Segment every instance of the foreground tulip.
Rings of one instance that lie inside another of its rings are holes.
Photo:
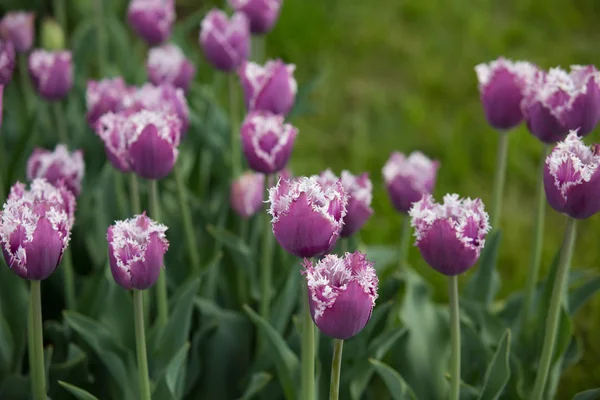
[[[238,215],[246,219],[254,215],[262,209],[263,203],[265,182],[265,178],[264,174],[252,172],[246,172],[231,184],[230,201],[231,206]]]
[[[297,91],[297,83],[293,75],[296,66],[292,64],[286,64],[279,60],[270,60],[263,66],[250,62],[243,63],[238,71],[244,93],[244,99],[246,107],[249,111],[269,111],[276,114],[287,115],[291,110],[294,104]]]
[[[206,57],[213,66],[218,69],[226,72],[235,70],[238,67],[248,58],[250,50],[250,37],[249,24],[245,15],[241,13],[236,13],[229,19],[223,11],[216,9],[211,9],[201,23],[200,43]]]
[[[84,173],[84,168],[83,153],[80,149],[70,153],[65,145],[59,144],[54,151],[38,148],[35,149],[27,161],[27,176],[28,180],[32,180],[36,178],[44,178],[52,184],[58,184],[61,180],[66,187],[72,192],[75,197],[79,196],[81,189],[81,183]]]
[[[284,117],[267,112],[253,112],[248,114],[241,127],[241,135],[242,149],[247,160],[249,167],[256,171],[266,174],[271,174],[282,170],[286,165],[291,154],[296,136],[298,132],[296,128],[289,124],[284,123]]]
[[[87,112],[86,116],[89,126],[94,129],[99,118],[103,115],[110,112],[118,112],[121,108],[121,104],[124,98],[128,93],[128,89],[124,81],[120,76],[115,78],[105,79],[98,81],[87,81],[86,98]]]
[[[274,235],[279,244],[288,252],[299,257],[314,257],[326,253],[334,247],[342,229],[343,221],[346,214],[347,195],[340,181],[330,187],[324,188],[313,178],[302,177],[289,181],[280,180],[277,186],[269,189],[270,214],[273,218],[272,225]]]
[[[131,171],[128,152],[128,132],[126,128],[128,117],[127,113],[115,113],[109,112],[100,117],[95,126],[95,131],[104,143],[106,156],[115,168],[125,173]]]
[[[15,52],[13,44],[9,41],[5,40],[0,40],[0,86],[6,85],[10,82],[12,78],[15,65]]]
[[[149,79],[154,85],[166,84],[170,84],[187,92],[191,81],[195,73],[195,68],[191,61],[189,61],[179,47],[173,44],[167,44],[160,47],[152,48],[149,52],[146,67]]]
[[[43,50],[34,50],[29,57],[29,71],[34,85],[39,94],[45,99],[53,101],[60,100],[66,97],[73,85],[73,69],[71,51],[59,51],[51,52]]]
[[[269,32],[273,27],[279,15],[280,9],[282,4],[282,0],[228,0],[229,4],[237,11],[244,13],[250,21],[250,28],[252,33],[257,34],[261,34]]]
[[[132,0],[129,5],[127,15],[129,24],[134,31],[151,46],[160,44],[170,38],[172,26],[175,20],[175,0]]]
[[[0,21],[0,36],[7,40],[12,42],[16,51],[20,53],[26,52],[32,48],[34,37],[34,26],[35,14],[30,12],[17,11],[19,12],[8,12]]]

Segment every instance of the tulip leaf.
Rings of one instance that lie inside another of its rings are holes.
[[[511,373],[510,368],[510,347],[511,335],[510,330],[507,330],[501,340],[486,372],[484,382],[483,388],[479,396],[479,400],[497,400],[501,395],[510,378]]]
[[[294,400],[296,397],[296,387],[295,383],[299,370],[299,360],[289,347],[281,335],[261,317],[248,306],[243,306],[245,312],[261,332],[270,349],[269,353],[274,360],[278,374],[279,379],[284,391],[287,400]]]
[[[374,245],[370,245],[366,247],[365,252],[369,261],[373,262],[376,269],[378,275],[385,273],[390,266],[397,266],[400,258],[400,251],[398,246]]]
[[[273,307],[271,321],[272,326],[281,334],[283,335],[285,330],[289,323],[292,314],[297,305],[301,284],[304,284],[299,268],[292,268],[289,269],[287,280],[284,287],[280,292],[279,296],[275,300]]]
[[[58,384],[62,387],[72,395],[79,400],[98,400],[98,398],[85,390],[78,387],[70,384],[63,381],[58,381]]]
[[[11,357],[9,364],[12,371],[20,364],[25,351],[27,335],[25,334],[26,330],[28,307],[28,291],[24,280],[19,277],[5,265],[3,256],[0,262],[0,310],[4,321],[1,328],[4,330],[8,327],[8,332],[3,333],[2,353],[2,357]],[[10,344],[10,348],[6,347]]]
[[[271,380],[273,378],[271,374],[263,371],[260,371],[251,375],[250,381],[243,395],[239,400],[250,400],[258,394]]]
[[[1,376],[9,372],[12,366],[14,355],[15,348],[14,347],[14,342],[10,328],[3,314],[0,313],[0,376]]]
[[[600,397],[600,388],[595,388],[597,389],[592,389],[586,390],[575,395],[572,400],[598,400]]]
[[[398,372],[386,364],[377,360],[371,358],[369,361],[371,363],[386,385],[393,400],[416,400],[417,398],[414,392]]]
[[[502,231],[498,229],[492,232],[486,241],[486,244],[482,252],[479,265],[464,290],[464,296],[487,307],[492,303],[499,288],[500,284],[500,278],[496,267],[497,263],[498,253],[502,237]]]
[[[569,295],[569,314],[574,315],[600,288],[600,276],[596,276],[596,277],[584,283],[580,286],[572,290],[572,291]]]
[[[21,400],[31,400],[32,396],[31,391],[31,386],[29,377],[27,377],[20,375],[12,374],[5,376],[0,385],[0,399]]]
[[[154,391],[153,392],[152,397],[156,399],[171,399],[178,400],[183,398],[183,393],[186,375],[185,371],[188,352],[190,347],[190,343],[185,343],[175,354],[166,367],[164,375],[160,378]]]

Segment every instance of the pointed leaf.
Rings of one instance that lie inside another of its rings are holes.
[[[581,392],[574,396],[573,400],[598,400],[600,397],[600,388],[595,388],[597,389],[592,389]]]
[[[500,285],[500,278],[496,267],[498,255],[498,250],[501,242],[502,232],[498,229],[491,233],[486,241],[486,246],[482,252],[479,265],[466,287],[463,294],[468,298],[482,304],[488,306],[492,303]]]
[[[479,397],[480,400],[498,400],[510,378],[510,365],[509,361],[510,357],[510,343],[511,335],[510,330],[507,330],[501,340],[486,372],[483,388]]]
[[[165,376],[167,385],[174,397],[178,399],[182,397],[183,382],[185,382],[185,375],[184,370],[188,352],[190,345],[188,341],[175,355],[167,367],[166,376]]]
[[[299,296],[300,283],[302,279],[300,271],[294,268],[289,268],[288,277],[285,286],[276,299],[273,306],[271,321],[272,326],[280,333],[283,334],[285,329],[288,325],[292,314],[297,304]]]
[[[597,276],[578,287],[573,290],[569,295],[569,314],[574,315],[600,288],[600,276]]]
[[[70,384],[63,381],[58,381],[58,384],[62,387],[72,395],[79,400],[97,400],[99,399],[85,390]]]
[[[273,375],[263,371],[259,371],[261,372],[254,373],[251,378],[249,383],[243,395],[239,400],[250,400],[259,393],[260,393],[263,388],[271,381]]]
[[[415,394],[398,372],[386,364],[374,359],[369,359],[369,361],[374,367],[377,373],[379,374],[386,385],[391,395],[392,399],[397,400],[415,400],[417,399]]]

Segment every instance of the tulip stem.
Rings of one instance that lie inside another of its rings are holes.
[[[194,273],[198,273],[200,269],[200,257],[198,251],[198,243],[196,237],[191,213],[186,191],[186,187],[184,183],[179,164],[176,163],[174,167],[174,172],[180,207],[187,243],[187,247],[189,258],[191,262],[191,271]]]
[[[508,142],[508,132],[499,132],[497,150],[496,168],[495,170],[493,192],[491,215],[491,227],[498,230],[502,208],[502,204],[507,164]]]
[[[27,111],[26,115],[28,116],[32,109],[34,105],[32,100],[33,96],[32,89],[29,79],[28,65],[28,61],[26,53],[18,53],[19,74],[20,84],[24,103]]]
[[[99,76],[104,78],[105,74],[105,62],[107,58],[106,55],[106,41],[104,25],[104,19],[103,0],[94,0],[97,33],[98,47],[97,51],[98,59],[97,58]]]
[[[130,191],[130,199],[132,211],[132,214],[136,215],[141,212],[141,206],[139,189],[139,185],[137,177],[134,173],[130,173],[129,179]]]
[[[30,295],[31,309],[30,307],[31,316],[32,338],[31,345],[33,346],[29,350],[33,355],[32,359],[34,364],[31,367],[33,399],[38,400],[47,400],[46,392],[45,371],[43,347],[42,315],[41,304],[41,281],[35,280],[31,281]]]
[[[234,179],[241,173],[240,156],[240,134],[238,124],[239,116],[237,92],[238,90],[238,84],[236,80],[237,76],[236,74],[228,74],[228,90],[230,119],[231,135],[231,165],[232,179]]]
[[[410,241],[411,225],[411,221],[409,215],[405,214],[403,218],[401,235],[400,240],[400,261],[399,265],[401,271],[405,268],[408,257],[409,245]]]
[[[75,310],[76,306],[75,283],[74,274],[71,251],[69,246],[65,250],[63,255],[62,266],[64,277],[64,285],[66,305],[69,310]]]
[[[339,385],[340,381],[341,367],[343,347],[344,341],[341,339],[334,339],[334,350],[332,362],[331,372],[330,387],[330,391],[329,400],[339,400]]]
[[[450,312],[451,347],[451,352],[450,371],[451,377],[450,400],[459,400],[460,384],[460,369],[461,365],[460,356],[461,347],[460,338],[459,298],[458,283],[458,276],[449,276],[449,290]]]
[[[261,294],[260,303],[260,314],[265,320],[269,320],[271,296],[272,274],[273,234],[271,224],[271,216],[264,210],[263,215],[264,218],[262,252],[261,266],[260,283]],[[267,188],[268,186],[269,176],[265,176],[265,181]]]
[[[315,342],[314,327],[310,312],[308,300],[308,285],[303,285],[304,289],[301,304],[303,304],[302,339],[302,348],[301,361],[302,365],[301,382],[302,382],[301,389],[302,393],[301,398],[303,400],[314,400],[315,390],[314,373],[315,375],[315,362],[314,358],[315,354]]]
[[[67,32],[66,13],[65,0],[54,0],[54,13],[56,17],[56,19],[58,23],[61,27],[66,36],[68,36]]]
[[[164,268],[162,268],[159,275],[156,288],[157,297],[158,323],[158,327],[166,327],[168,320],[168,301],[166,277]],[[158,194],[158,187],[157,180],[149,180],[149,189],[151,218],[159,222],[160,220],[160,212]]]
[[[114,177],[113,175],[115,190],[115,195],[120,219],[124,217],[128,214],[126,208],[126,200],[123,185],[123,181],[122,176],[120,171],[113,169]],[[106,166],[109,167],[108,163]]]
[[[265,48],[264,35],[251,35],[251,58],[257,63],[262,64],[265,54]]]
[[[60,101],[53,101],[52,105],[55,116],[56,128],[58,132],[59,136],[59,140],[64,144],[68,146],[69,144],[69,140],[68,136],[67,127],[65,123],[64,115],[62,105]]]
[[[538,370],[531,399],[534,400],[539,400],[543,398],[546,383],[551,365],[557,332],[562,306],[562,299],[565,282],[570,266],[576,232],[576,220],[567,216],[567,221],[559,263],[551,296],[549,308],[546,322],[545,333],[540,361],[538,366]]]
[[[147,359],[144,322],[143,299],[143,291],[134,289],[133,291],[136,345],[139,379],[140,393],[140,399],[145,400],[151,400],[151,395]]]
[[[240,305],[245,305],[248,301],[248,293],[245,274],[242,268],[237,268],[237,285],[238,297]],[[240,237],[245,244],[246,242],[249,226],[249,220],[243,217],[240,221],[239,231],[240,229]]]
[[[521,319],[521,332],[527,333],[526,325],[528,323],[539,274],[543,244],[544,222],[546,199],[543,180],[545,163],[548,150],[548,145],[544,144],[542,152],[542,156],[540,161],[537,186],[536,190],[537,208],[534,218],[534,227],[533,246],[530,260],[530,264],[527,277]]]

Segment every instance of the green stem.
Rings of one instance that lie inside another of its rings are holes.
[[[139,183],[137,177],[135,173],[130,173],[129,177],[130,193],[130,198],[132,213],[138,215],[141,211],[141,206],[139,188]]]
[[[176,163],[174,167],[174,172],[180,207],[185,233],[189,258],[191,262],[191,270],[194,273],[198,273],[200,269],[200,257],[198,251],[198,242],[197,242],[188,200],[187,201],[186,189],[181,172],[180,166]]]
[[[123,179],[122,175],[120,171],[116,169],[113,170],[113,175],[115,190],[115,195],[120,219],[123,218],[128,214],[126,206],[126,197],[124,192],[123,183]]]
[[[241,268],[237,268],[237,288],[239,301],[240,305],[246,304],[248,301],[248,287],[245,274]],[[245,244],[248,232],[249,226],[249,220],[243,217],[240,221],[240,236]]]
[[[406,262],[408,258],[411,228],[411,221],[409,215],[405,214],[403,218],[401,235],[400,240],[400,255],[399,266],[401,270],[405,268]]]
[[[56,18],[57,21],[61,27],[65,35],[65,37],[68,37],[67,30],[67,26],[66,9],[65,0],[54,0],[54,11]]]
[[[159,275],[156,288],[157,298],[158,326],[162,327],[166,326],[168,319],[168,299],[166,278],[164,268],[162,268]],[[151,218],[156,221],[160,221],[160,211],[158,195],[158,187],[157,180],[149,180],[149,189]]]
[[[450,318],[451,342],[451,354],[450,369],[451,379],[450,400],[459,400],[460,384],[460,353],[461,349],[460,336],[459,301],[458,282],[458,276],[450,276],[449,281]]]
[[[301,301],[303,305],[302,330],[302,346],[301,362],[302,366],[301,375],[301,380],[302,384],[301,389],[302,393],[301,398],[303,400],[314,400],[315,392],[315,362],[314,358],[315,354],[315,342],[314,327],[309,308],[308,299],[308,289],[307,285],[303,285],[303,295]]]
[[[507,164],[508,142],[508,132],[499,132],[497,150],[496,168],[495,170],[493,192],[491,215],[491,225],[492,229],[498,229],[499,225],[502,208],[502,204]]]
[[[260,279],[261,298],[260,299],[260,314],[265,320],[269,320],[271,296],[272,276],[272,264],[273,242],[274,237],[269,214],[264,210],[263,215],[264,219],[261,268]],[[265,182],[269,180],[267,175]]]
[[[134,289],[133,291],[136,345],[139,379],[140,395],[140,400],[151,400],[151,395],[147,359],[144,322],[143,299],[143,291]]]
[[[31,84],[29,80],[28,64],[27,53],[18,53],[19,74],[20,84],[24,103],[27,111],[26,116],[33,111],[34,102],[33,104],[33,94]]]
[[[28,349],[28,356],[31,385],[33,386],[35,379],[35,374],[36,372],[34,367],[35,363],[34,351],[35,345],[33,329],[34,322],[33,324],[34,315],[33,306],[33,302],[31,299],[31,292],[28,307],[27,323]],[[32,390],[33,393],[33,387]]]
[[[56,128],[58,132],[59,136],[59,140],[64,144],[68,146],[69,145],[69,141],[66,123],[64,116],[62,105],[60,101],[53,101],[52,105],[55,116]]]
[[[548,314],[546,321],[545,333],[540,361],[531,400],[542,400],[549,371],[551,367],[552,359],[560,316],[563,290],[570,266],[576,232],[576,220],[567,216],[567,225],[565,231],[559,263],[551,296]]]
[[[544,221],[546,201],[544,186],[544,168],[548,149],[548,145],[544,145],[540,162],[538,175],[538,179],[536,191],[536,200],[537,208],[534,219],[533,245],[528,273],[526,280],[526,285],[522,310],[521,321],[521,331],[525,333],[527,330],[526,326],[528,322],[534,297],[539,275],[543,245],[544,231]]]
[[[263,63],[265,55],[265,48],[264,35],[253,35],[251,38],[251,59],[255,62],[260,64]]]
[[[100,77],[105,77],[105,61],[107,60],[106,53],[106,41],[104,23],[103,14],[104,16],[103,4],[103,0],[94,0],[95,12],[98,46],[97,50],[98,60],[97,58],[98,66],[98,70]]]
[[[47,400],[46,392],[45,371],[43,347],[42,315],[41,304],[41,296],[40,281],[32,280],[31,285],[30,299],[31,303],[32,337],[32,348],[29,349],[33,354],[33,365],[31,366],[32,376],[32,391],[34,400]]]
[[[73,267],[72,258],[70,247],[67,247],[63,255],[62,266],[64,277],[64,285],[66,305],[69,310],[76,310],[75,280]]]
[[[329,400],[339,400],[339,388],[341,369],[342,354],[344,341],[341,339],[334,339],[334,351],[333,355],[331,371],[330,390]]]
[[[228,78],[229,110],[230,114],[231,138],[231,165],[232,179],[235,179],[241,172],[241,162],[240,134],[238,125],[239,121],[238,104],[238,89],[237,74],[229,74]]]

